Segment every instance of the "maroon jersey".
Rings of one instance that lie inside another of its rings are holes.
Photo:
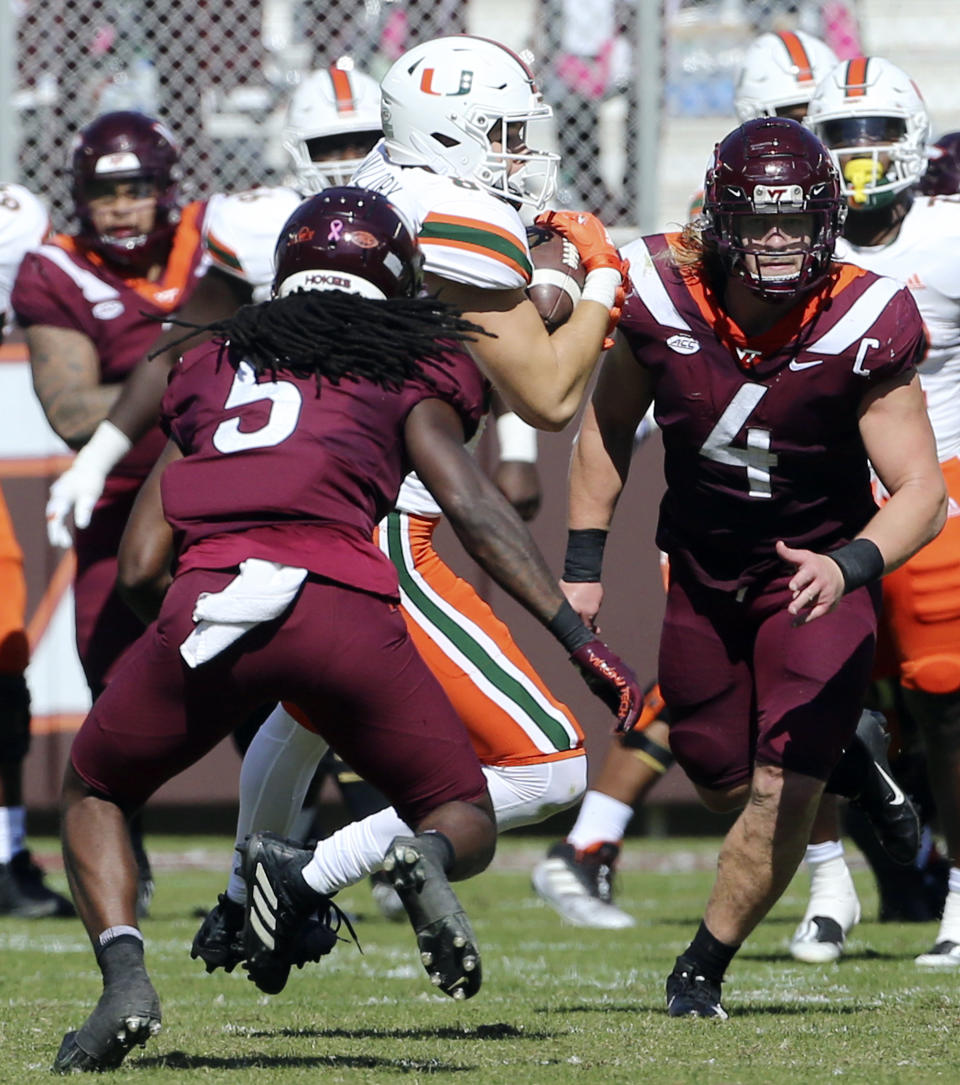
[[[763,335],[748,338],[723,311],[709,284],[694,270],[679,271],[668,259],[668,236],[655,235],[636,241],[624,251],[631,262],[632,289],[619,324],[638,362],[649,369],[655,385],[655,418],[663,434],[667,490],[660,507],[657,542],[676,569],[687,569],[706,586],[736,590],[785,567],[775,553],[775,541],[823,552],[849,541],[875,513],[866,454],[858,428],[858,412],[863,399],[877,384],[907,370],[922,357],[926,344],[922,321],[910,293],[896,281],[850,265],[837,262],[823,287],[785,313],[781,321]]]
[[[12,304],[20,326],[45,325],[75,330],[87,336],[95,346],[100,361],[100,379],[103,384],[120,384],[159,338],[163,325],[156,319],[182,307],[204,270],[201,232],[206,204],[198,201],[184,208],[163,273],[156,282],[124,275],[72,236],[58,235],[23,259],[13,291]],[[157,427],[144,437],[110,473],[103,497],[130,490],[130,479],[143,481],[164,446],[163,434]]]
[[[211,342],[185,355],[175,371],[163,403],[163,423],[186,457],[169,465],[161,481],[165,514],[174,529],[179,558],[179,569],[230,567],[251,556],[305,568],[335,581],[395,599],[398,593],[395,567],[371,541],[375,524],[392,508],[402,480],[410,467],[403,440],[403,428],[408,412],[423,399],[439,398],[451,404],[461,417],[467,437],[474,433],[485,409],[487,384],[465,353],[449,353],[443,363],[423,365],[431,380],[410,380],[398,391],[388,391],[368,381],[343,380],[336,386],[324,379],[319,390],[313,377],[256,375],[238,353]]]

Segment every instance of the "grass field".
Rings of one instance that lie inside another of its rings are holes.
[[[731,965],[723,994],[730,1021],[671,1020],[664,1013],[663,980],[696,928],[711,881],[717,841],[629,841],[618,900],[639,919],[636,928],[620,933],[567,927],[529,891],[529,867],[543,853],[544,840],[505,837],[492,869],[459,889],[482,945],[485,986],[471,1002],[458,1003],[433,993],[417,958],[410,929],[379,918],[364,885],[340,895],[339,903],[357,915],[363,954],[343,943],[320,964],[293,974],[284,993],[268,999],[239,972],[209,976],[187,953],[199,921],[194,910],[212,905],[223,880],[217,869],[229,846],[223,838],[153,838],[149,841],[159,880],[151,918],[145,921],[147,963],[163,1003],[164,1030],[109,1077],[114,1082],[303,1083],[436,1082],[553,1085],[557,1083],[817,1083],[831,1080],[862,1083],[960,1082],[960,975],[920,971],[912,957],[932,944],[936,925],[878,925],[872,879],[862,867],[855,874],[866,918],[852,935],[847,956],[836,966],[803,966],[788,957],[787,942],[806,902],[806,876],[802,875]],[[99,995],[101,981],[79,922],[0,920],[0,924],[0,1085],[50,1080],[49,1067],[65,1029],[79,1026]],[[34,840],[35,851],[48,858],[57,852],[54,840]]]

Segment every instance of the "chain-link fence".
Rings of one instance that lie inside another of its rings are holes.
[[[530,49],[556,118],[548,138],[563,154],[561,201],[597,210],[614,226],[652,228],[684,216],[690,193],[698,187],[710,149],[733,122],[733,83],[746,46],[762,30],[800,27],[826,40],[842,58],[863,49],[887,56],[914,74],[933,108],[935,127],[948,128],[953,111],[960,117],[945,0],[912,0],[909,15],[893,0],[326,0],[27,0],[15,0],[15,49],[0,47],[0,66],[13,64],[13,73],[0,71],[0,86],[15,87],[19,179],[49,200],[57,226],[64,226],[69,210],[63,170],[72,133],[99,111],[136,107],[162,117],[183,143],[185,173],[196,195],[280,179],[286,166],[279,140],[287,97],[304,72],[345,55],[378,78],[403,49],[429,36],[466,31],[492,36],[519,50]]]

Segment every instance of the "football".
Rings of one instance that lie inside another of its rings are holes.
[[[555,230],[542,226],[529,226],[526,231],[533,265],[533,276],[526,292],[542,318],[548,331],[552,332],[568,320],[580,298],[586,275],[576,247]]]

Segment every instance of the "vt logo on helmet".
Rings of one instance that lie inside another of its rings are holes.
[[[559,155],[527,147],[528,122],[552,117],[525,61],[504,46],[487,39],[465,35],[436,39],[412,48],[395,62],[381,82],[383,128],[388,155],[397,164],[422,166],[442,175],[469,181],[501,198],[542,208],[555,191]]]

